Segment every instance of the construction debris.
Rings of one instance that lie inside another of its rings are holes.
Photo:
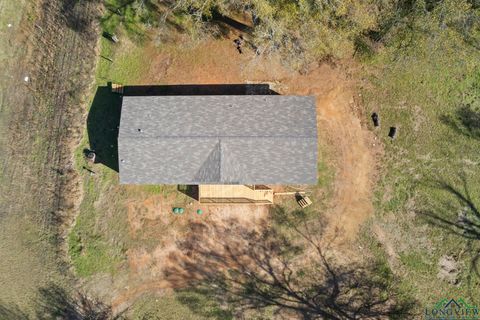
[[[107,39],[115,43],[119,42],[119,41],[118,37],[114,34],[111,34],[107,32],[103,32],[103,36]]]
[[[239,53],[242,54],[243,50],[242,52],[242,46],[244,42],[243,36],[241,35],[240,34],[239,38],[234,39],[234,43]]]

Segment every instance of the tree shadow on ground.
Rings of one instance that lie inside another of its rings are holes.
[[[229,17],[223,15],[214,9],[207,15],[202,15],[200,11],[195,10],[193,6],[188,6],[188,9],[182,4],[177,1],[127,0],[119,0],[112,2],[107,2],[104,7],[106,12],[100,19],[103,29],[109,33],[113,33],[117,29],[119,25],[122,25],[130,36],[133,36],[133,40],[141,41],[149,37],[144,29],[154,27],[163,27],[167,26],[172,28],[179,33],[186,33],[189,31],[206,33],[211,36],[228,38],[232,30],[248,33],[252,31],[250,26]],[[193,26],[185,22],[184,15],[194,16],[198,23]],[[71,7],[72,0],[63,0],[67,9]],[[163,33],[161,38],[167,38],[169,31]]]
[[[52,284],[50,286],[40,289],[40,294],[38,306],[37,319],[66,319],[73,320],[96,319],[94,320],[112,319],[111,308],[98,301],[91,300],[85,296],[78,293],[72,294],[67,293],[64,289],[56,285]]]
[[[443,229],[449,233],[464,238],[467,242],[467,249],[471,258],[468,281],[471,285],[474,277],[480,278],[480,212],[478,207],[472,197],[467,179],[462,175],[460,175],[461,183],[461,187],[459,188],[452,184],[442,181],[435,181],[432,185],[432,187],[447,193],[450,197],[440,202],[435,204],[429,209],[422,210],[418,213],[430,224]]]
[[[93,7],[97,6],[100,1],[96,0],[76,1],[78,0],[61,0],[60,16],[64,24],[70,29],[76,32],[82,37],[87,38],[91,40],[98,36],[93,28],[95,21],[97,18],[95,10]],[[47,10],[49,6],[53,6],[56,4],[52,1],[45,1],[43,5],[45,10]]]
[[[89,148],[96,153],[96,162],[100,163],[118,172],[118,137],[120,122],[122,103],[122,96],[116,93],[112,93],[111,86],[99,86],[96,91],[87,119],[87,129],[89,141]],[[123,96],[176,96],[209,95],[278,95],[275,91],[271,90],[268,84],[213,84],[211,85],[140,85],[124,86],[124,91]]]
[[[462,106],[458,108],[454,115],[444,115],[439,118],[445,124],[449,126],[457,132],[466,136],[477,139],[480,139],[480,110],[476,110],[467,104]]]
[[[277,315],[289,315],[295,318],[301,317],[305,319],[377,319],[391,317],[408,317],[412,304],[397,298],[391,289],[391,273],[385,277],[384,266],[352,264],[344,265],[337,263],[333,257],[327,257],[319,241],[317,232],[304,225],[313,225],[309,222],[302,226],[297,224],[289,230],[294,233],[290,236],[278,231],[270,225],[259,225],[254,229],[246,227],[234,218],[223,224],[194,224],[188,240],[180,241],[181,253],[170,255],[169,268],[165,270],[165,277],[175,287],[184,287],[186,282],[194,287],[199,293],[208,295],[220,304],[229,306],[236,315],[243,317],[247,312],[263,310],[267,308],[274,309]],[[283,211],[277,207],[275,211]],[[285,217],[286,213],[279,212]]]
[[[227,30],[233,29],[238,31],[241,32],[250,34],[253,32],[253,28],[250,26],[244,23],[231,18],[220,13],[216,11],[215,10],[212,14],[212,22],[220,27],[224,26],[227,27]]]
[[[183,21],[177,17],[179,16],[188,15],[193,17],[199,24],[196,25],[196,31],[201,30],[206,34],[211,36],[227,38],[231,35],[232,31],[238,33],[249,34],[253,34],[253,27],[245,23],[223,14],[216,8],[211,9],[208,14],[200,10],[198,10],[192,6],[186,10],[180,6],[180,8],[176,2],[173,2],[168,9],[164,11],[163,21],[180,32],[186,32],[185,26],[179,21]],[[241,6],[237,6],[237,10],[233,10],[234,12],[241,13],[245,13],[245,7]]]
[[[0,302],[0,319],[5,319],[24,320],[28,320],[29,318],[28,314],[23,311],[17,306],[8,306]]]
[[[122,315],[113,316],[110,307],[98,301],[92,300],[77,292],[73,293],[68,292],[61,287],[55,284],[51,284],[39,290],[34,312],[35,316],[31,317],[17,306],[8,306],[0,304],[0,319],[7,319],[24,320],[32,319],[43,320],[58,319],[81,320],[89,319],[96,320],[118,319]]]

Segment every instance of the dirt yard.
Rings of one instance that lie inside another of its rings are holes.
[[[355,83],[347,77],[344,67],[335,67],[325,64],[314,68],[307,74],[303,75],[285,68],[279,59],[256,57],[251,51],[240,55],[233,46],[233,34],[230,39],[208,40],[193,48],[173,46],[166,46],[160,50],[154,47],[147,48],[145,54],[151,62],[151,66],[139,84],[214,84],[269,83],[272,90],[284,95],[312,95],[316,97],[320,146],[327,145],[332,154],[334,171],[333,194],[327,202],[327,211],[317,213],[324,216],[325,222],[322,243],[328,243],[331,255],[344,257],[345,262],[359,260],[358,248],[354,241],[361,225],[373,214],[372,197],[372,184],[374,179],[375,155],[382,148],[360,122],[361,98],[355,91]],[[269,227],[267,206],[214,206],[202,207],[205,213],[200,216],[191,214],[180,217],[171,214],[173,200],[160,195],[156,195],[141,199],[134,199],[127,201],[130,236],[134,239],[145,241],[148,237],[148,244],[130,247],[127,252],[128,260],[128,276],[117,284],[110,297],[115,311],[123,310],[144,293],[159,292],[173,288],[183,287],[200,275],[193,270],[180,271],[173,278],[166,275],[173,267],[177,272],[182,265],[186,268],[191,258],[185,250],[185,246],[196,246],[193,242],[207,235],[213,247],[234,245],[240,236],[235,233],[233,226],[240,226],[253,230]],[[232,232],[214,233],[217,228],[223,228]],[[132,48],[127,44],[122,49],[125,55]],[[191,211],[198,208],[192,203]]]
[[[233,38],[205,43],[192,50],[185,50],[181,55],[176,52],[166,52],[155,57],[153,65],[159,67],[150,69],[150,73],[145,79],[145,83],[187,84],[196,83],[224,84],[229,83],[269,83],[272,89],[283,95],[312,95],[316,97],[320,141],[326,140],[328,145],[333,148],[335,157],[335,194],[331,204],[332,210],[328,213],[331,229],[339,231],[335,241],[340,243],[344,241],[354,239],[359,226],[373,213],[373,207],[371,201],[371,185],[374,178],[375,154],[381,151],[381,145],[374,140],[373,135],[362,126],[360,110],[361,96],[355,93],[355,83],[346,76],[344,68],[334,67],[325,64],[315,68],[306,75],[301,75],[283,67],[279,59],[266,59],[247,54],[239,55],[232,44]]]

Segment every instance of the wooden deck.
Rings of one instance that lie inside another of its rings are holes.
[[[199,202],[205,204],[209,203],[214,204],[226,203],[232,204],[236,203],[241,204],[251,203],[256,204],[273,204],[273,190],[265,186],[255,186],[257,187],[242,185],[199,185]]]

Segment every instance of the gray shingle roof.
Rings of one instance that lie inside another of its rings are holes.
[[[124,97],[123,102],[119,135],[119,160],[120,182],[130,184],[315,184],[317,180],[317,134],[315,101],[313,97],[244,95],[246,96],[158,96]]]

